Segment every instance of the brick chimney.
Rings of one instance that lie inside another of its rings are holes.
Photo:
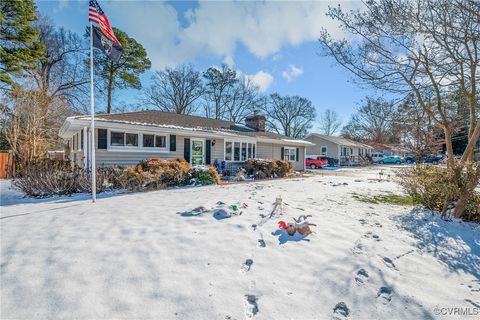
[[[259,111],[255,110],[253,114],[254,115],[247,116],[245,120],[245,125],[260,132],[265,132],[265,123],[266,119],[265,116],[261,115]]]

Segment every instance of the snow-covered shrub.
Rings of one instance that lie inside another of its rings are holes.
[[[413,168],[406,169],[399,173],[399,182],[410,196],[424,206],[432,211],[445,212],[448,206],[455,206],[455,203],[460,196],[464,194],[466,175],[476,174],[470,170],[463,170],[457,174],[461,175],[460,184],[455,183],[456,179],[452,176],[455,172],[444,167],[428,166],[417,166]],[[480,221],[480,192],[474,191],[467,195],[467,202],[464,218],[471,221]]]
[[[116,189],[121,188],[121,185],[118,180],[123,170],[119,168],[116,167],[112,168],[96,168],[96,192],[98,193],[106,191],[110,191]],[[85,192],[91,192],[91,174],[88,172],[82,171],[83,173],[79,178],[78,182],[80,191]]]
[[[276,160],[276,168],[275,172],[278,177],[284,177],[292,174],[293,172],[293,166],[290,161],[280,160]]]
[[[147,179],[145,187],[157,189],[167,186],[172,186],[181,185],[187,182],[190,178],[189,174],[192,169],[191,165],[183,159],[169,160],[163,160],[155,158],[142,161],[137,167],[137,171],[143,173]]]
[[[12,184],[28,196],[38,197],[42,197],[54,195],[62,195],[75,193],[81,191],[80,181],[83,177],[83,171],[81,168],[74,166],[68,161],[52,159],[43,159],[30,162],[19,170],[14,178]]]
[[[142,170],[143,169],[138,170],[138,167],[130,166],[130,167],[121,171],[117,179],[120,186],[124,189],[132,191],[138,191],[143,189],[145,181],[146,176]]]
[[[190,173],[191,179],[190,181],[195,183],[196,184],[204,185],[219,184],[220,182],[220,177],[217,171],[214,167],[208,166],[196,166],[191,169]]]
[[[276,177],[284,177],[289,175],[293,172],[293,168],[292,164],[288,161],[282,160],[272,160],[254,159],[250,159],[245,161],[245,169],[248,175],[252,175],[257,179],[271,178]]]

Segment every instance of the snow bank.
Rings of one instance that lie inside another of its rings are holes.
[[[368,170],[333,171],[324,176],[316,175],[305,178],[277,180],[253,183],[168,190],[110,196],[91,204],[89,200],[64,198],[17,204],[2,190],[1,225],[1,318],[31,319],[60,318],[95,319],[326,319],[347,317],[353,319],[436,319],[435,307],[454,307],[473,308],[480,305],[480,244],[478,226],[455,222],[446,222],[410,207],[368,204],[353,199],[351,193],[375,194],[385,191],[400,192],[393,182],[373,180],[378,172]],[[278,217],[259,224],[280,195],[286,205],[285,214],[279,219],[288,221],[301,214],[312,214],[311,222],[318,225],[309,237],[283,237],[277,230]],[[241,215],[219,220],[213,218],[211,212],[186,218],[176,213],[202,206],[213,208],[220,199],[228,205],[246,203]],[[11,200],[4,204],[4,195]]]

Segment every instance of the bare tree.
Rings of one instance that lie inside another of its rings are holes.
[[[31,88],[42,92],[52,100],[61,99],[65,104],[69,104],[72,108],[81,109],[79,105],[84,103],[86,95],[83,87],[89,82],[88,74],[88,70],[85,66],[84,61],[87,50],[85,41],[78,35],[62,28],[56,29],[48,18],[44,17],[40,17],[36,26],[40,33],[39,40],[45,46],[46,50],[45,58],[38,61],[36,68],[27,72],[26,82],[34,81]]]
[[[238,123],[239,123],[244,121],[245,117],[252,113],[254,110],[261,109],[265,102],[264,97],[260,94],[258,86],[255,85],[250,78],[242,76],[238,80],[234,85],[225,107],[225,112],[224,119]]]
[[[300,138],[305,137],[312,126],[316,116],[316,111],[311,101],[305,98],[297,96],[285,96],[283,97],[276,93],[269,96],[268,104],[267,102],[262,110],[267,114],[266,124],[269,129],[284,135],[295,138]]]
[[[398,106],[398,116],[395,124],[399,130],[402,145],[411,150],[415,155],[418,162],[422,156],[438,152],[441,148],[441,147],[438,141],[439,129],[434,126],[431,120],[423,109],[418,104],[414,96],[410,95],[403,103]]]
[[[237,77],[237,73],[226,65],[222,65],[222,68],[211,67],[202,75],[206,81],[205,86],[206,89],[205,94],[206,103],[204,107],[206,117],[217,119],[225,119],[227,115],[226,116],[228,105],[232,102],[235,84],[239,81]]]
[[[342,123],[338,114],[335,110],[331,109],[327,109],[322,113],[320,114],[319,121],[319,127],[321,134],[328,135],[330,136],[335,134],[340,128]]]
[[[342,134],[343,136],[357,141],[378,143],[383,144],[400,142],[396,133],[395,119],[397,115],[396,113],[397,109],[392,101],[387,101],[381,98],[377,98],[367,97],[357,111],[351,118],[347,124],[342,130]]]
[[[480,76],[478,70],[479,62],[480,21],[478,17],[478,4],[473,0],[442,0],[438,1],[428,0],[409,1],[395,0],[366,1],[364,9],[347,13],[339,7],[330,9],[328,15],[339,22],[342,28],[350,35],[350,40],[335,40],[323,29],[320,40],[324,55],[331,56],[341,65],[354,74],[357,81],[390,92],[406,95],[413,92],[420,106],[432,120],[435,125],[443,130],[448,157],[448,166],[458,178],[464,166],[474,160],[474,148],[480,134],[479,107],[477,103],[479,91],[477,86]],[[456,167],[452,145],[452,133],[454,122],[452,105],[445,98],[458,86],[468,103],[470,117],[469,122],[468,144],[459,164]],[[460,198],[455,211],[457,217],[462,216],[465,206],[465,199]],[[466,192],[473,190],[478,182],[478,175],[470,175],[477,178],[467,182]]]
[[[24,72],[21,85],[17,85],[1,100],[2,112],[1,122],[3,133],[14,153],[19,163],[25,163],[39,157],[44,156],[47,150],[60,144],[58,130],[66,117],[74,113],[74,107],[81,99],[80,94],[76,90],[88,83],[88,74],[84,68],[82,39],[75,34],[61,29],[56,30],[47,19],[41,18],[36,25],[40,35],[39,39],[46,49],[45,57],[36,62],[35,68]]]
[[[195,112],[197,107],[194,103],[204,94],[204,89],[200,73],[194,70],[192,66],[187,65],[183,65],[176,68],[167,68],[161,71],[157,71],[152,77],[152,84],[144,90],[144,102],[153,105],[162,111],[169,112],[173,112],[179,114],[191,114]]]

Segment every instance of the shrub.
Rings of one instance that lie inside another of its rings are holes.
[[[121,187],[121,188],[132,191],[137,191],[142,189],[144,181],[145,180],[143,174],[138,172],[134,166],[130,166],[129,168],[122,170],[118,177],[118,182]]]
[[[122,171],[120,168],[96,168],[96,192],[99,193],[106,191],[110,191],[122,187],[119,181],[119,177]],[[80,191],[87,192],[91,192],[91,174],[82,170],[82,175],[80,175],[78,180],[79,186]]]
[[[284,177],[289,175],[293,173],[293,166],[291,163],[291,162],[283,160],[277,160],[276,163],[276,168],[275,172],[278,177]]]
[[[42,159],[30,162],[21,169],[14,178],[12,184],[27,195],[35,197],[43,197],[53,195],[62,195],[74,193],[81,191],[81,186],[79,182],[84,172],[81,168],[74,166],[68,161],[49,159]]]
[[[282,160],[270,160],[254,159],[250,159],[245,162],[245,169],[248,175],[252,175],[257,179],[271,178],[276,177],[284,177],[289,175],[293,172],[293,168],[292,164],[288,161]]]
[[[189,174],[192,168],[190,164],[183,159],[169,160],[163,160],[155,158],[153,159],[148,159],[139,163],[137,166],[137,172],[144,174],[147,179],[146,183],[149,188],[158,188],[168,186],[182,185],[188,181],[190,177]]]
[[[190,174],[191,176],[191,181],[197,184],[204,185],[219,184],[220,182],[220,177],[218,173],[214,167],[207,167],[199,166],[197,167],[193,167]]]
[[[408,194],[416,201],[432,211],[441,211],[449,204],[454,204],[460,197],[464,193],[465,187],[466,176],[473,173],[468,170],[464,170],[460,172],[461,177],[458,181],[454,176],[454,171],[442,167],[426,166],[418,166],[414,168],[404,170],[399,173],[400,183]],[[463,217],[465,220],[480,221],[480,193],[476,191],[467,193],[466,209]]]

